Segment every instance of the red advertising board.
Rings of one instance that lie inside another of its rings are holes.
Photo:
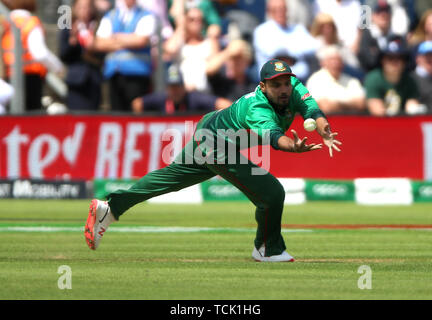
[[[190,138],[193,126],[200,118],[199,116],[185,117],[147,117],[100,115],[63,115],[61,116],[8,116],[0,117],[0,179],[16,178],[57,179],[128,178],[140,177],[148,172],[166,165],[165,159],[171,159]],[[329,157],[327,148],[303,154],[294,154],[271,150],[269,166],[270,172],[279,177],[294,177],[336,179],[349,179],[365,177],[405,177],[413,179],[432,180],[432,116],[381,118],[350,116],[334,116],[329,118],[333,131],[339,133],[339,140],[343,142],[340,153],[336,152],[333,158]],[[315,132],[306,132],[302,126],[302,119],[298,116],[292,127],[301,136],[309,136],[309,142],[321,143],[319,135]]]

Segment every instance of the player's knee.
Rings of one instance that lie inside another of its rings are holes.
[[[285,198],[285,191],[282,185],[280,185],[276,188],[275,189],[274,202],[279,204],[283,205]]]
[[[283,205],[285,198],[285,191],[282,185],[279,184],[274,187],[269,189],[267,193],[264,197],[264,206],[267,207],[279,206],[283,206]]]

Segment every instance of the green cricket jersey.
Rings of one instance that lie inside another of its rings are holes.
[[[324,115],[307,89],[297,78],[291,76],[291,81],[293,89],[288,105],[282,114],[278,113],[272,106],[267,98],[261,90],[259,86],[252,92],[245,95],[240,98],[228,108],[210,113],[205,116],[203,120],[203,127],[217,134],[217,130],[227,130],[231,129],[237,131],[242,129],[256,133],[261,139],[266,132],[270,134],[270,143],[273,148],[278,149],[277,142],[280,137],[286,132],[294,120],[294,116],[298,113],[305,119],[310,118],[316,119]]]

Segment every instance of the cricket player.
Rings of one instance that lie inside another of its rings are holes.
[[[298,153],[314,151],[322,148],[323,144],[306,144],[307,138],[300,139],[295,131],[291,130],[293,139],[284,134],[290,126],[297,111],[304,119],[311,118],[316,120],[317,132],[321,135],[324,145],[328,147],[330,156],[333,156],[333,150],[340,151],[338,146],[342,143],[335,139],[336,132],[332,133],[327,119],[305,87],[295,76],[286,62],[273,59],[263,65],[260,74],[260,82],[255,91],[245,95],[239,99],[228,108],[206,114],[198,123],[192,138],[182,151],[171,164],[161,169],[148,173],[127,190],[118,190],[108,195],[106,201],[92,200],[84,233],[88,246],[94,250],[99,246],[102,237],[110,224],[115,221],[132,206],[156,196],[179,190],[204,181],[217,175],[221,176],[242,191],[256,206],[255,217],[257,224],[257,229],[252,256],[256,261],[277,262],[291,262],[295,260],[287,251],[281,232],[281,223],[285,193],[283,186],[273,175],[259,167],[241,154],[238,140],[227,135],[221,139],[227,142],[221,146],[210,141],[220,141],[221,132],[246,132],[250,138],[255,135],[258,144],[269,144],[272,148],[287,152]],[[227,146],[233,146],[236,161],[232,161],[232,153]]]

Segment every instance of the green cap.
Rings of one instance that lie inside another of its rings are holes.
[[[269,80],[277,77],[283,75],[287,75],[294,76],[295,78],[296,75],[292,73],[292,71],[290,67],[285,61],[276,59],[274,59],[267,61],[262,67],[260,73],[260,81]]]

